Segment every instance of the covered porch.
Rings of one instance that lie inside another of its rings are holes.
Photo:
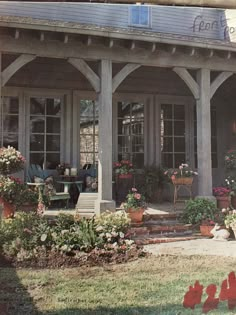
[[[224,176],[224,152],[235,145],[235,112],[233,100],[235,99],[235,63],[233,49],[230,45],[203,39],[197,41],[167,35],[165,40],[154,34],[125,32],[118,34],[114,31],[108,33],[103,29],[75,28],[55,22],[53,26],[43,21],[39,24],[32,20],[23,24],[21,18],[12,17],[6,21],[2,16],[0,23],[1,31],[0,39],[1,55],[1,145],[12,145],[18,148],[26,158],[29,164],[39,164],[44,168],[56,173],[56,166],[62,162],[68,163],[74,168],[80,169],[86,164],[90,164],[98,170],[98,192],[94,207],[95,213],[115,209],[116,205],[112,195],[113,162],[127,158],[133,162],[137,170],[136,184],[144,166],[159,165],[166,167],[176,167],[181,163],[187,162],[200,173],[194,184],[194,195],[212,198],[212,186],[222,183]],[[171,187],[167,185],[164,193],[167,201],[172,197]]]

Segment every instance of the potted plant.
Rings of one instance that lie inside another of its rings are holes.
[[[25,158],[21,155],[21,153],[14,148],[10,146],[9,145],[6,149],[5,147],[0,148],[0,174],[4,175],[8,175],[14,173],[15,173],[23,169],[24,167],[25,162]]]
[[[38,191],[30,189],[27,185],[24,185],[18,198],[17,199],[16,210],[21,211],[27,212],[32,211],[37,211],[38,203],[39,199],[39,195]]]
[[[119,162],[115,162],[114,165],[114,169],[115,173],[118,177],[119,178],[132,178],[132,174],[134,173],[133,164],[128,160],[122,160]]]
[[[127,194],[125,203],[123,203],[123,206],[127,213],[129,213],[130,218],[132,223],[139,223],[142,221],[143,215],[144,212],[146,207],[145,200],[144,196],[139,193],[136,188],[132,188],[130,192]]]
[[[236,178],[234,176],[230,176],[230,175],[225,179],[226,187],[230,189],[231,203],[232,206],[235,210],[236,206]]]
[[[188,164],[184,163],[182,163],[178,168],[174,168],[168,169],[163,173],[170,178],[173,184],[178,185],[191,185],[193,181],[193,177],[196,175],[198,175],[198,173],[192,170]]]
[[[217,187],[214,187],[213,189],[213,193],[216,198],[217,202],[217,206],[219,209],[228,208],[230,205],[230,194],[231,190],[229,188],[221,186]]]
[[[0,202],[3,206],[3,217],[7,218],[9,217],[13,217],[15,211],[15,207],[18,201],[18,197],[20,196],[23,183],[22,183],[20,179],[9,176],[0,176]]]
[[[227,228],[231,228],[234,233],[235,239],[236,237],[236,210],[231,210],[233,211],[228,211],[228,213],[225,218],[225,221],[224,221]]]
[[[218,210],[214,202],[210,200],[202,198],[198,198],[194,200],[189,200],[187,201],[183,212],[182,219],[184,223],[195,225],[200,228],[201,233],[205,236],[213,236],[208,232],[211,231],[215,223],[219,223],[221,225],[223,221],[223,216],[219,209]]]
[[[236,169],[236,150],[230,149],[232,150],[228,150],[225,156],[225,163],[226,169]]]

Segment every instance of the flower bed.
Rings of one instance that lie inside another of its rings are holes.
[[[7,148],[3,147],[0,150],[0,174],[5,175],[14,173],[19,171],[23,169],[25,164],[25,159],[21,154],[21,153],[14,148],[9,146]]]

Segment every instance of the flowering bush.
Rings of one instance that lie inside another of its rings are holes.
[[[231,191],[229,188],[225,187],[215,187],[214,186],[213,191],[214,196],[221,196],[219,197],[229,196],[229,195]]]
[[[99,237],[104,241],[111,243],[117,242],[121,239],[124,239],[125,235],[125,234],[130,223],[130,220],[126,212],[122,211],[118,211],[114,213],[112,213],[108,211],[104,212],[100,216],[95,218],[95,229],[98,234]]]
[[[225,165],[227,169],[236,169],[236,150],[231,150],[227,151],[227,152],[225,156]]]
[[[131,193],[130,191],[126,197],[126,201],[123,204],[124,209],[130,209],[139,210],[140,208],[144,208],[146,207],[145,200],[144,196],[139,193],[138,192],[136,188],[132,188]]]
[[[198,175],[198,173],[194,171],[190,168],[188,164],[182,164],[178,167],[180,168],[175,168],[169,169],[164,172],[164,176],[165,175],[172,179],[183,177],[193,177],[194,175]]]
[[[21,155],[21,153],[14,148],[9,146],[6,148],[4,147],[0,148],[0,174],[6,175],[9,174],[14,173],[23,169],[24,167],[25,162],[25,158]]]
[[[4,177],[6,176],[0,176],[0,197],[6,201],[13,204],[17,204],[19,200],[19,196],[21,195],[22,190],[22,186],[23,184],[20,179],[10,176]]]
[[[133,165],[129,160],[122,160],[122,161],[114,163],[114,169],[116,174],[132,174],[134,172]]]
[[[227,228],[231,227],[232,228],[236,227],[236,210],[231,210],[233,211],[228,211],[228,213],[225,218],[225,224]]]

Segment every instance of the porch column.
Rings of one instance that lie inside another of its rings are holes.
[[[112,60],[101,60],[100,65],[100,90],[98,94],[99,120],[99,137],[98,160],[98,198],[95,203],[95,212],[98,214],[106,210],[115,211],[115,203],[112,199]]]
[[[211,99],[210,92],[210,69],[199,69],[197,75],[197,79],[199,87],[199,97],[197,100],[197,145],[198,167],[198,193],[199,197],[203,197],[211,199],[215,199],[212,195],[212,172],[211,149],[211,123],[210,100]]]

